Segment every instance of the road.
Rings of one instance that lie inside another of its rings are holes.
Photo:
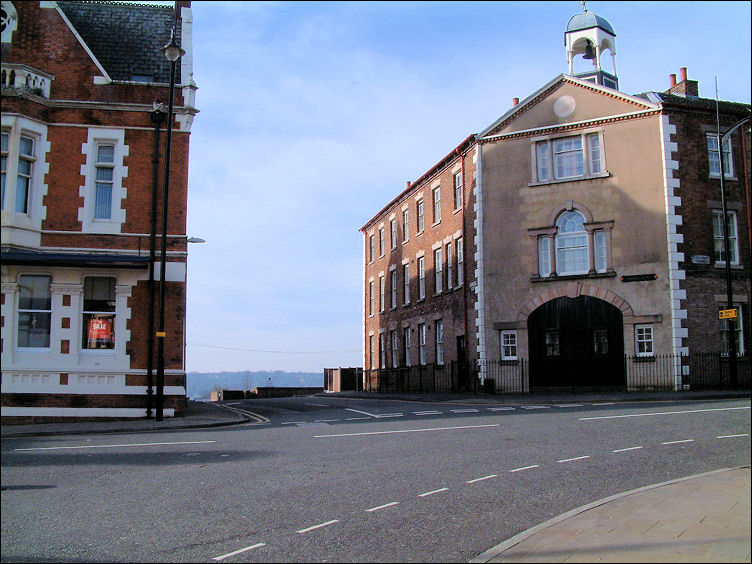
[[[231,407],[252,411],[260,422],[233,427],[153,433],[5,439],[2,446],[2,562],[19,561],[388,562],[463,562],[523,530],[583,504],[638,487],[721,468],[750,465],[750,400],[743,400],[535,405],[472,405],[318,397],[240,401]]]

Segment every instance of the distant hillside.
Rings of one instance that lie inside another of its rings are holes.
[[[249,371],[211,373],[187,372],[187,394],[189,398],[209,398],[210,392],[216,387],[228,389],[249,389],[259,386],[292,387],[306,387],[323,386],[323,370],[319,373],[288,372],[280,371],[259,371],[255,372]]]

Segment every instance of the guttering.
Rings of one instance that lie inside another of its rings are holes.
[[[471,141],[475,141],[477,135],[471,134],[465,139],[454,149],[430,169],[415,181],[408,184],[407,188],[391,201],[366,223],[359,231],[365,233],[368,228],[385,212],[400,200],[413,189],[413,187],[421,182],[426,178],[430,176],[442,166],[455,157],[456,151],[466,145]]]

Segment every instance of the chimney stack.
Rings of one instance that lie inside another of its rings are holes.
[[[688,96],[699,97],[699,90],[698,81],[687,79],[687,67],[680,67],[680,82],[676,83],[676,74],[670,74],[670,88],[665,92],[672,94],[683,96]]]
[[[676,86],[676,76],[678,76],[674,73],[670,74],[670,87],[672,87]]]
[[[519,103],[519,98],[515,97],[514,99],[513,97],[513,107],[518,105]]]
[[[682,82],[687,80],[687,67],[681,67],[680,70],[680,74],[681,80]]]

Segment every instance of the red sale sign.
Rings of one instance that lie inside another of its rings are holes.
[[[100,319],[91,319],[89,323],[88,334],[88,339],[91,341],[95,340],[108,341],[111,337],[111,324],[108,320]]]

